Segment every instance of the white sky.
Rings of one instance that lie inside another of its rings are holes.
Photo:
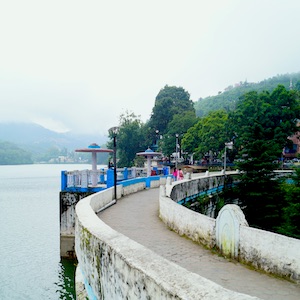
[[[80,0],[25,0],[0,0],[0,122],[15,121],[36,122],[50,129],[59,131],[68,130],[80,132],[106,134],[110,127],[118,125],[120,114],[127,110],[141,116],[142,121],[149,119],[157,93],[166,85],[180,86],[189,92],[193,101],[211,95],[215,95],[228,86],[244,80],[255,82],[280,74],[299,72],[300,44],[299,36],[300,24],[300,0],[294,0],[153,0],[149,1],[137,0],[84,1]]]

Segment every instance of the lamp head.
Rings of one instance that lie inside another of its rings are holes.
[[[116,136],[117,135],[119,131],[119,127],[116,126],[111,128],[110,127],[109,132],[114,136]]]

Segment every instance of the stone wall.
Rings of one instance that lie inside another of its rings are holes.
[[[79,262],[76,273],[76,289],[77,299],[150,299],[257,299],[253,297],[228,290],[196,274],[192,273],[161,257],[153,252],[112,229],[99,219],[95,213],[113,203],[113,187],[82,199],[76,206],[75,247],[77,258]],[[228,205],[223,208],[216,220],[192,211],[178,204],[169,197],[172,193],[174,183],[168,180],[169,184],[160,187],[160,213],[162,220],[181,235],[185,235],[197,242],[211,247],[218,246],[227,255],[267,271],[285,276],[295,280],[299,280],[300,259],[299,255],[300,241],[272,233],[248,227],[245,219],[236,205]],[[187,180],[175,183],[182,196],[186,186]],[[124,193],[123,186],[118,186],[117,194],[119,199]],[[139,188],[127,189],[127,193],[134,192],[145,187],[138,184]],[[215,182],[206,178],[204,182]]]
[[[173,183],[173,187],[170,192],[170,198],[175,201],[178,202],[183,199],[199,194],[200,192],[204,192],[208,190],[212,190],[216,189],[221,188],[224,186],[224,175],[217,175],[215,176],[205,176],[203,177],[190,180],[177,181]]]
[[[300,282],[300,240],[288,237],[278,234],[249,227],[241,226],[240,231],[239,259],[244,262],[249,263],[256,268],[288,278],[296,282]]]
[[[300,240],[291,238],[278,234],[249,227],[244,215],[239,206],[232,204],[224,206],[219,213],[217,219],[214,219],[195,212],[176,203],[182,199],[184,193],[189,194],[188,188],[193,187],[192,192],[197,194],[196,185],[201,191],[204,186],[213,186],[208,183],[217,181],[209,180],[208,175],[196,179],[194,184],[188,181],[176,182],[169,182],[165,187],[161,187],[160,194],[160,217],[170,228],[179,234],[186,236],[198,243],[200,243],[212,248],[216,246],[224,256],[234,258],[244,263],[249,264],[258,269],[281,276],[286,277],[296,282],[300,282]]]
[[[198,243],[203,244],[211,248],[215,246],[216,242],[215,237],[215,228],[216,224],[215,219],[211,218],[188,209],[183,206],[178,204],[169,197],[167,197],[165,191],[165,187],[161,185],[160,190],[160,196],[159,211],[160,217],[166,225],[179,234],[187,237]]]
[[[90,192],[86,192],[76,191],[69,192],[64,191],[60,193],[60,256],[66,258],[75,258],[75,252],[75,208],[76,204],[82,199],[94,193]],[[131,194],[139,191],[149,187],[157,187],[161,184],[165,184],[167,176],[152,176],[147,178],[145,177],[135,178],[118,183],[117,188],[117,198]],[[94,201],[100,208],[104,208],[114,203],[107,203],[104,205],[96,200]],[[109,195],[110,200],[107,202],[110,202],[113,194],[113,187],[108,188],[110,197]],[[95,211],[99,211],[96,208]]]
[[[75,207],[78,202],[82,199],[89,195],[88,193],[79,192],[73,193],[75,192],[60,192],[60,256],[66,258],[74,258],[75,254]]]
[[[95,212],[113,201],[112,197],[113,193],[112,189],[108,189],[87,197],[79,202],[76,206],[75,246],[77,258],[79,262],[76,273],[76,289],[77,299],[108,299],[112,300],[117,299],[258,299],[253,297],[228,290],[196,274],[192,273],[165,259],[125,236],[113,230],[98,218]],[[118,195],[122,193],[122,187],[118,185]]]

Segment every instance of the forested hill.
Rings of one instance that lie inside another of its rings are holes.
[[[294,89],[300,90],[300,72],[296,73],[280,75],[275,76],[257,83],[241,82],[235,86],[231,86],[227,87],[224,91],[215,96],[211,96],[204,98],[200,98],[194,105],[196,111],[196,115],[200,117],[207,115],[211,111],[213,111],[221,109],[225,109],[226,111],[233,110],[240,96],[250,91],[254,90],[258,92],[267,91],[271,92],[280,84],[285,86],[288,89],[290,86],[291,81]]]

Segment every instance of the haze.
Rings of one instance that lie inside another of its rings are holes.
[[[298,72],[300,47],[298,38],[300,25],[300,0],[258,0],[244,1],[230,0],[208,1],[196,0],[178,1],[174,0],[154,1],[129,0],[125,1],[78,1],[74,0],[46,1],[11,1],[1,1],[0,8],[0,30],[1,36],[0,59],[0,122],[34,122],[52,130],[60,132],[70,130],[78,132],[106,134],[109,128],[118,124],[120,114],[129,111],[141,116],[142,121],[149,119],[156,95],[165,85],[180,86],[189,92],[193,101],[197,101],[201,97],[215,95],[228,86],[241,81],[256,82],[280,74]]]

